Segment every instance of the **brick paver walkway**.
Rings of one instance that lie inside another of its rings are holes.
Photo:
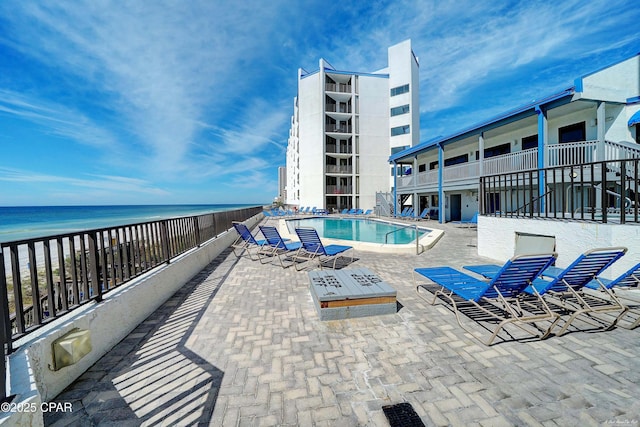
[[[474,230],[445,225],[446,236],[431,250],[421,255],[384,255],[358,251],[353,267],[369,267],[398,291],[399,310],[396,314],[337,321],[319,321],[309,294],[307,272],[253,261],[225,252],[57,398],[57,402],[74,402],[73,414],[56,413],[44,418],[47,425],[157,425],[272,426],[388,426],[381,406],[403,402],[411,403],[425,425],[536,426],[592,426],[610,424],[639,425],[640,415],[640,330],[629,331],[619,328],[605,332],[578,331],[545,340],[507,341],[487,348],[462,330],[445,304],[431,306],[416,296],[411,274],[414,267],[442,265],[454,266],[490,261],[477,256]]]

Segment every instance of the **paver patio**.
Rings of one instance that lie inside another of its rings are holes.
[[[73,413],[48,413],[45,425],[163,425],[266,426],[270,425],[311,426],[388,426],[381,406],[408,401],[426,425],[532,426],[584,426],[610,424],[640,425],[640,350],[639,329],[631,331],[619,328],[604,332],[579,331],[541,341],[507,341],[487,348],[463,331],[446,305],[431,306],[416,296],[411,274],[414,267],[449,265],[457,268],[463,265],[493,261],[476,256],[475,230],[430,222],[431,226],[445,229],[445,236],[433,249],[420,255],[388,255],[357,251],[353,268],[368,267],[398,291],[399,311],[395,314],[320,322],[311,299],[307,272],[235,257],[229,250],[222,254],[57,398],[61,402],[73,402]]]

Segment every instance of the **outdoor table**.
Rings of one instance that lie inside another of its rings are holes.
[[[309,272],[310,290],[317,311],[321,320],[332,320],[397,313],[396,290],[367,268],[359,269],[325,270]]]

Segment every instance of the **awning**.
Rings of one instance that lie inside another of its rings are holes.
[[[640,123],[640,111],[637,111],[630,119],[628,122],[628,126],[630,127]]]

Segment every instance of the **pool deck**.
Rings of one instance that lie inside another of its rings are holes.
[[[338,426],[389,426],[381,407],[409,401],[426,426],[595,426],[611,424],[640,425],[640,329],[630,331],[618,328],[605,332],[576,331],[542,341],[506,341],[487,348],[460,328],[446,304],[431,306],[417,296],[410,272],[417,267],[448,265],[453,267],[494,261],[476,256],[476,230],[428,222],[446,231],[439,243],[422,255],[357,252],[352,268],[369,268],[396,289],[400,308],[398,313],[335,321],[319,321],[310,295],[308,273],[234,256],[229,250],[223,253],[58,397],[56,401],[73,403],[73,412],[46,414],[46,426],[89,425]]]

